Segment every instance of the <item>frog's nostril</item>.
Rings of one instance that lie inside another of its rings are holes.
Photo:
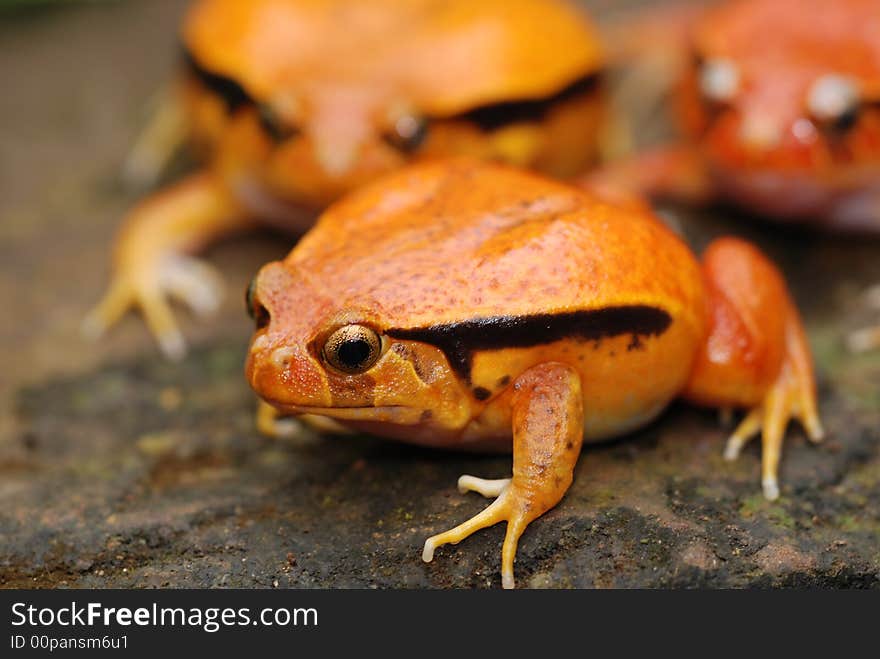
[[[256,329],[260,330],[268,326],[270,321],[270,315],[267,309],[263,305],[258,303],[255,308],[253,316],[256,324]]]
[[[768,118],[756,117],[749,117],[744,120],[740,129],[740,139],[745,146],[753,150],[760,151],[768,150],[778,146],[781,141],[783,132],[782,127],[776,122]]]
[[[340,144],[319,144],[316,148],[316,158],[324,172],[328,177],[336,179],[341,178],[348,174],[354,166],[357,155],[356,148]]]

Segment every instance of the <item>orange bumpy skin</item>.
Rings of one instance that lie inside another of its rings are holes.
[[[509,522],[502,555],[503,585],[513,586],[513,560],[518,539],[527,524],[560,501],[570,483],[580,444],[618,435],[648,423],[681,394],[706,405],[747,408],[750,412],[738,443],[763,426],[765,433],[765,493],[773,498],[781,430],[789,416],[800,416],[818,436],[812,369],[800,322],[777,271],[754,249],[739,241],[723,240],[710,249],[703,268],[674,234],[644,208],[611,205],[575,188],[512,169],[465,159],[409,167],[336,202],[285,260],[264,266],[251,285],[247,304],[257,323],[246,365],[247,378],[259,396],[284,414],[321,414],[354,429],[419,444],[469,450],[514,450],[513,478],[494,482],[463,475],[458,487],[498,498],[479,516],[426,542],[423,558],[430,561],[436,548],[498,521]],[[742,275],[757,294],[743,297]]]
[[[166,271],[183,251],[262,221],[299,233],[311,226],[315,212],[344,193],[413,160],[458,155],[498,160],[568,177],[594,161],[604,106],[601,81],[602,55],[592,23],[565,0],[378,0],[367,3],[356,0],[197,0],[185,19],[182,32],[187,64],[171,108],[165,107],[134,154],[129,169],[142,175],[163,160],[155,151],[169,148],[175,131],[195,143],[208,162],[205,171],[186,184],[161,192],[162,203],[148,202],[134,210],[119,238],[112,289],[85,324],[90,334],[98,335],[132,305],[140,308],[168,356],[183,354],[183,341],[165,298],[178,296],[199,310],[216,306],[216,277],[206,278],[203,264],[188,268],[184,277]],[[192,197],[207,201],[193,213]]]

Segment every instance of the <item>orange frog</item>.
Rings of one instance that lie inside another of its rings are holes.
[[[771,218],[817,222],[830,229],[880,232],[880,2],[874,0],[730,0],[708,10],[680,12],[670,22],[654,24],[652,19],[622,35],[639,49],[650,50],[664,27],[671,36],[686,34],[690,49],[673,101],[685,137],[682,145],[654,151],[624,162],[597,177],[631,183],[649,194],[693,201],[720,198]],[[880,345],[880,328],[854,333],[849,343],[858,350]]]
[[[284,261],[263,266],[248,291],[248,308],[257,322],[246,365],[247,379],[259,396],[283,414],[327,416],[352,429],[423,445],[464,450],[513,450],[512,478],[493,481],[462,475],[457,486],[496,499],[481,514],[455,528],[427,539],[422,557],[429,562],[440,545],[457,543],[481,528],[507,521],[502,557],[502,585],[512,588],[514,557],[519,537],[529,523],[557,504],[569,488],[582,443],[618,436],[649,423],[678,395],[706,406],[747,409],[747,415],[728,441],[725,456],[733,460],[750,437],[762,432],[764,496],[778,498],[777,472],[785,429],[790,417],[800,419],[813,441],[822,438],[810,353],[799,316],[779,271],[754,247],[737,239],[723,238],[710,245],[700,264],[681,240],[645,208],[611,205],[575,187],[501,165],[467,160],[415,164],[353,193],[330,207]]]
[[[312,224],[316,212],[343,193],[412,160],[447,155],[468,155],[535,168],[556,176],[572,176],[594,160],[603,109],[600,75],[603,60],[596,33],[587,18],[564,0],[373,0],[198,0],[187,14],[182,31],[186,64],[175,103],[164,108],[129,165],[135,173],[152,172],[182,125],[207,159],[206,167],[186,180],[145,200],[130,213],[115,244],[113,280],[106,295],[85,321],[86,333],[97,337],[132,307],[139,308],[166,355],[174,358],[184,354],[184,342],[166,298],[175,297],[197,312],[210,312],[218,305],[218,278],[206,264],[187,255],[210,241],[264,221],[300,233]]]

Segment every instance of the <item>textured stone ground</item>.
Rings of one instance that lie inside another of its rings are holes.
[[[259,264],[288,250],[291,240],[267,235],[214,249],[209,257],[224,270],[231,293],[219,317],[209,323],[180,316],[196,349],[181,366],[162,363],[138,319],[129,319],[100,346],[83,344],[76,333],[79,321],[105,283],[107,247],[120,214],[134,197],[116,183],[116,171],[150,97],[173,62],[173,30],[180,2],[137,0],[30,15],[0,24],[0,79],[9,93],[0,107],[0,346],[0,578],[2,586],[469,587],[499,586],[501,526],[439,551],[430,566],[419,560],[423,539],[474,514],[486,503],[476,495],[460,496],[454,483],[461,472],[501,478],[510,470],[509,458],[484,458],[420,450],[364,437],[320,438],[298,445],[261,439],[252,428],[253,400],[240,374],[248,327],[238,294]],[[794,428],[784,451],[782,499],[770,505],[759,496],[759,449],[752,445],[733,466],[720,460],[725,433],[714,414],[678,405],[653,426],[613,443],[584,450],[572,489],[562,504],[532,525],[521,542],[516,567],[521,586],[719,587],[764,586],[880,587],[880,354],[853,358],[842,349],[841,332],[870,320],[857,293],[880,278],[880,243],[779,230],[718,210],[702,214],[675,212],[675,218],[698,248],[719,232],[734,232],[756,240],[783,266],[805,315],[818,364],[822,408],[830,439],[815,448]]]

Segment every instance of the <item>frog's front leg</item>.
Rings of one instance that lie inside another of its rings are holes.
[[[262,400],[258,400],[255,418],[255,425],[258,432],[264,436],[274,439],[284,439],[299,438],[306,430],[302,423],[294,417],[282,415],[275,407]]]
[[[131,308],[138,307],[163,351],[170,358],[181,358],[185,352],[185,344],[174,318],[167,298],[172,297],[184,302],[199,314],[211,313],[219,305],[222,287],[220,278],[211,267],[187,254],[215,239],[252,225],[252,220],[218,177],[209,172],[194,175],[184,181],[145,200],[134,209],[125,221],[115,244],[112,280],[107,293],[84,321],[83,332],[94,339],[115,323]]]
[[[353,435],[354,431],[344,426],[340,423],[328,417],[309,414],[294,416],[284,415],[273,406],[259,399],[255,419],[255,424],[258,432],[267,437],[277,439],[295,440],[300,443],[305,443],[316,438],[314,434]]]
[[[824,435],[817,409],[816,390],[809,348],[800,318],[779,272],[756,248],[738,239],[722,238],[709,245],[703,260],[703,272],[709,296],[710,315],[707,338],[698,355],[685,396],[697,403],[717,407],[744,407],[750,411],[729,439],[725,452],[726,459],[735,459],[746,442],[758,433],[762,434],[762,486],[767,499],[773,500],[779,497],[778,468],[786,426],[790,419],[799,418],[812,441],[820,441]]]
[[[436,548],[449,543],[456,544],[476,531],[503,521],[508,523],[502,550],[502,584],[504,588],[514,588],[513,566],[518,540],[529,523],[556,505],[570,486],[583,438],[583,404],[580,378],[569,366],[557,363],[547,363],[533,367],[521,375],[512,386],[513,478],[491,481],[465,476],[459,480],[459,489],[477,491],[486,496],[497,496],[494,502],[476,516],[451,530],[429,538],[424,545],[423,560],[431,562]]]

